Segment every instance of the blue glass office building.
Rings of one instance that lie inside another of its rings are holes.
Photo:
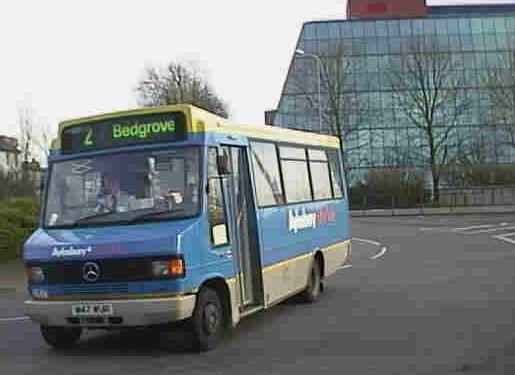
[[[336,120],[345,131],[345,160],[351,180],[355,180],[372,168],[427,167],[426,158],[414,156],[421,147],[419,132],[399,102],[397,89],[392,82],[392,66],[402,66],[414,43],[437,45],[439,50],[451,56],[452,67],[447,74],[455,76],[461,92],[458,96],[468,103],[454,120],[457,121],[455,133],[448,141],[450,150],[460,143],[459,139],[469,139],[473,134],[475,145],[480,148],[484,164],[505,164],[515,162],[515,148],[506,145],[504,128],[493,119],[488,88],[488,76],[494,70],[508,68],[503,64],[515,50],[515,5],[424,6],[426,13],[415,17],[393,16],[373,18],[351,17],[346,20],[308,22],[303,25],[273,121],[274,125],[325,133],[334,133]]]

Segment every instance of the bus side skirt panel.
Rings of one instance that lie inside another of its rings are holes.
[[[324,258],[324,277],[327,277],[333,274],[341,267],[350,259],[351,245],[351,240],[347,240],[328,247],[321,250],[323,254]]]
[[[313,253],[308,253],[298,257],[275,264],[264,268],[262,273],[263,275],[263,286],[265,297],[265,308],[275,304],[292,294],[292,291],[296,292],[303,289],[307,284],[308,271],[311,265],[313,257]]]
[[[299,256],[264,268],[263,273],[263,282],[265,297],[266,307],[270,307],[303,290],[307,286],[310,268],[315,260],[315,254],[320,251],[323,255],[324,263],[324,277],[327,277],[335,273],[347,260],[350,253],[351,245],[351,240],[346,240],[324,248],[305,254]]]

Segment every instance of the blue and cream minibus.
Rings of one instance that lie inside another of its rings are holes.
[[[65,348],[76,344],[84,329],[105,329],[158,326],[176,321],[185,321],[197,349],[206,350],[215,346],[225,329],[236,325],[240,319],[296,295],[309,302],[315,301],[323,289],[324,280],[345,263],[351,252],[348,205],[337,138],[270,126],[238,126],[206,111],[189,105],[175,105],[113,113],[67,121],[60,123],[58,137],[53,143],[42,197],[40,226],[24,244],[23,257],[27,271],[30,300],[26,301],[27,315],[40,325],[43,339],[54,348]]]

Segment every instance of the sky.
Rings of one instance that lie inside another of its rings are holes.
[[[267,0],[255,1],[220,0],[216,1],[172,0],[87,0],[19,0],[2,2],[0,8],[0,134],[16,136],[18,131],[18,113],[23,108],[33,109],[35,123],[52,131],[56,131],[58,122],[66,119],[137,107],[136,85],[141,78],[145,67],[164,65],[171,61],[194,61],[205,73],[218,95],[228,103],[232,121],[239,123],[260,124],[264,121],[263,111],[276,107],[303,22],[324,19],[345,19],[346,0]],[[428,5],[490,3],[511,3],[515,1],[463,0],[459,1],[446,0],[442,1],[428,1]]]

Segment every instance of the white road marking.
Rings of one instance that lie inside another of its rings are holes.
[[[387,248],[386,246],[382,246],[380,252],[375,255],[369,258],[372,260],[376,260],[382,257],[386,254],[387,250]]]
[[[348,264],[343,266],[338,268],[338,270],[342,270],[349,269],[353,267],[351,264]]]
[[[512,237],[515,236],[515,232],[511,233],[509,233],[501,235],[496,236],[492,236],[492,238],[504,241],[505,242],[512,244],[515,244],[515,240],[508,237]]]
[[[512,237],[515,236],[515,232],[510,232],[512,233],[506,233],[498,236],[508,237]]]
[[[360,242],[361,243],[370,244],[376,246],[382,246],[382,244],[378,242],[372,240],[357,238],[352,238],[352,241]]]
[[[511,227],[504,226],[503,227],[499,227],[495,228],[481,230],[469,232],[461,232],[462,234],[471,235],[475,235],[479,234],[490,233],[498,231],[507,230],[514,230],[515,228],[515,226],[509,226]]]
[[[23,317],[18,317],[4,318],[0,318],[0,323],[3,322],[11,322],[26,321],[31,319],[27,316],[21,316]]]
[[[496,226],[497,225],[490,224],[488,225],[482,225],[459,228],[455,228],[451,230],[454,232],[458,232],[471,230],[476,229],[492,228]]]
[[[352,240],[360,243],[369,244],[379,247],[380,247],[380,249],[379,253],[378,253],[368,259],[372,260],[376,260],[384,256],[388,249],[381,243],[373,240],[358,238],[352,238]]]
[[[457,228],[447,229],[439,228],[425,227],[419,228],[420,231],[429,232],[437,232],[467,234],[473,235],[477,234],[493,232],[502,230],[511,229],[515,229],[515,227],[508,227],[509,223],[502,223],[498,224],[488,224]]]
[[[449,229],[435,228],[430,228],[422,227],[424,228],[419,228],[420,231],[425,232],[434,232],[445,233],[449,233],[450,231]]]
[[[481,234],[492,233],[496,232],[503,231],[515,230],[515,226],[513,226],[513,223],[503,222],[497,224],[488,224],[471,226],[467,227],[455,228],[448,230],[443,230],[438,228],[434,228],[428,227],[419,228],[420,231],[429,232],[433,231],[437,232],[441,231],[454,233],[462,235],[476,235]],[[491,238],[515,245],[515,239],[509,237],[515,237],[515,232],[514,232],[497,235],[492,235]]]

